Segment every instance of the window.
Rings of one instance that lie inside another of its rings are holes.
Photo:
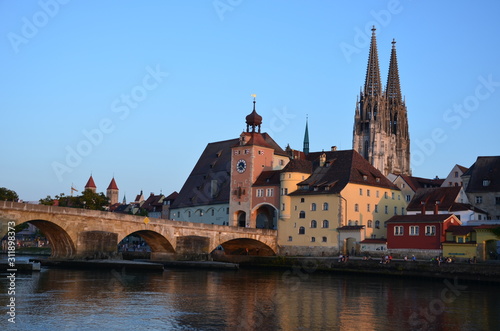
[[[191,217],[191,211],[188,211],[188,217]]]
[[[396,193],[392,192],[391,196],[394,201],[395,198],[395,194]]]
[[[386,205],[385,204],[384,209],[385,214],[388,214],[388,206]]]
[[[367,204],[367,212],[370,212],[371,211],[371,207],[370,204]]]
[[[289,240],[290,242],[293,241],[293,237],[291,236],[289,236],[288,238],[288,242]]]
[[[373,221],[372,220],[368,220],[367,225],[368,228],[372,228],[373,226]]]
[[[455,171],[454,173],[454,177],[457,178],[459,177],[459,175],[458,171]]]
[[[327,220],[323,220],[323,224],[322,227],[325,228],[329,228],[329,221]]]
[[[376,197],[379,198],[379,192],[377,189],[376,193]]]
[[[495,203],[496,205],[500,205],[500,197],[495,197]]]
[[[268,197],[272,197],[274,193],[274,189],[272,188],[267,188],[266,191],[266,196]]]
[[[359,205],[356,203],[354,206],[354,211],[357,212],[359,211]]]
[[[435,236],[436,232],[436,227],[434,226],[425,226],[425,235],[428,236]]]
[[[419,234],[419,226],[410,226],[409,229],[409,234],[412,236],[418,236]]]
[[[409,202],[411,201],[411,195],[406,195],[406,201]]]
[[[361,187],[359,190],[359,195],[362,196],[363,195],[363,191]]]
[[[311,237],[311,242],[315,242],[315,240],[316,242],[315,237]]]
[[[378,229],[380,228],[380,222],[381,221],[377,220],[375,222],[375,228]]]
[[[259,197],[263,197],[264,195],[264,190],[262,189],[257,189],[256,192],[256,196]]]
[[[298,235],[299,234],[300,235],[304,235],[305,233],[305,227],[301,226],[299,229]]]
[[[395,206],[394,209],[394,215],[397,215],[397,206]]]
[[[368,188],[366,194],[368,196],[370,196],[370,191]]]
[[[324,204],[323,202],[323,210],[326,210],[324,211],[328,210],[329,205],[328,204],[326,201]]]
[[[377,213],[378,213],[378,204],[375,204],[374,208],[374,212]]]
[[[301,198],[300,201],[302,203],[304,203],[305,199],[303,198]]]
[[[484,180],[483,181],[483,186],[485,187],[490,185],[491,181],[486,179]]]
[[[285,203],[282,203],[281,208],[282,211],[286,210],[285,209]]]
[[[311,223],[311,228],[317,228],[317,221],[316,220],[312,220]]]
[[[312,203],[311,206],[311,211],[316,211],[316,203]]]
[[[476,196],[475,199],[476,204],[481,204],[483,201],[482,196]]]
[[[397,236],[402,236],[403,234],[403,226],[395,226],[394,229],[394,235]]]
[[[326,243],[327,241],[327,237],[323,236],[322,238],[322,242]]]
[[[214,216],[215,212],[215,210],[213,209],[211,209],[211,215]]]
[[[305,218],[305,211],[300,211],[299,216],[299,218]]]
[[[388,199],[388,192],[384,192],[384,198],[387,199]]]

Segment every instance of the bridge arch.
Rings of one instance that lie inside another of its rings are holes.
[[[51,258],[69,258],[74,256],[76,252],[76,247],[74,242],[71,238],[69,234],[63,228],[56,224],[52,222],[45,220],[38,219],[27,221],[38,228],[45,236],[49,241],[51,249]]]
[[[245,238],[238,238],[229,240],[219,244],[223,247],[225,254],[230,255],[251,255],[268,256],[272,256],[276,254],[273,249],[266,244],[260,241],[255,239]]]
[[[157,232],[150,230],[139,230],[122,236],[122,237],[118,238],[118,244],[125,238],[130,235],[135,235],[139,236],[144,239],[151,249],[152,253],[175,253],[175,250],[171,242],[165,237],[161,234]]]
[[[267,229],[277,229],[277,215],[278,211],[275,206],[268,203],[260,203],[254,207],[253,212],[255,214],[256,228]]]

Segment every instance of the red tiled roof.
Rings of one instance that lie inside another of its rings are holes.
[[[312,163],[313,171],[312,175],[298,184],[299,189],[289,195],[320,194],[333,194],[341,192],[348,183],[360,184],[397,190],[400,190],[378,170],[374,167],[357,152],[354,150],[346,150],[342,151],[312,152],[305,156],[307,160]],[[320,167],[320,158],[324,153],[326,157],[326,164]]]
[[[114,177],[113,177],[107,189],[119,190],[118,189],[117,185],[114,178]]]
[[[312,162],[308,160],[298,159],[293,159],[283,168],[282,172],[296,172],[310,174],[312,173]]]
[[[263,171],[256,180],[252,186],[279,186],[280,184],[280,175],[281,171],[276,170],[272,170],[270,171]]]
[[[92,175],[91,175],[86,185],[85,184],[85,188],[96,188],[95,182],[94,181]]]
[[[427,214],[425,215],[419,214],[415,215],[395,215],[385,222],[394,224],[397,223],[441,223],[445,221],[451,217],[454,217],[457,221],[461,223],[453,214]]]
[[[408,205],[407,210],[411,211],[422,210],[422,202],[424,202],[426,210],[433,210],[437,200],[439,203],[439,210],[445,211],[449,211],[455,203],[456,199],[460,192],[461,188],[460,186],[456,186],[452,187],[421,188],[416,191],[412,199]]]
[[[466,188],[466,193],[485,192],[500,192],[500,156],[483,156],[477,158],[476,162],[461,176],[465,177],[470,176],[470,178]],[[485,181],[489,181],[487,186],[484,185]]]
[[[417,191],[418,189],[423,188],[437,187],[441,186],[444,181],[444,179],[431,179],[412,176],[404,175],[400,175],[410,187],[413,191]]]

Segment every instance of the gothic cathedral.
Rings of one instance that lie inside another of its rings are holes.
[[[395,44],[393,40],[387,83],[385,90],[382,89],[375,32],[374,26],[372,32],[367,71],[364,88],[360,93],[356,106],[353,135],[353,149],[357,151],[375,167],[386,176],[390,174],[402,174],[411,175],[410,162],[410,144],[406,106],[401,93]]]

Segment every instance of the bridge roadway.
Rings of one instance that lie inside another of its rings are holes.
[[[52,249],[51,257],[72,259],[87,258],[112,258],[117,256],[118,244],[127,236],[133,234],[142,237],[150,247],[152,260],[179,260],[202,256],[210,253],[220,245],[224,248],[225,254],[245,254],[274,255],[277,251],[277,231],[268,229],[258,229],[205,224],[201,223],[177,221],[101,211],[20,203],[7,201],[0,201],[0,239],[7,233],[9,221],[14,221],[16,225],[28,222],[34,225],[42,231],[48,239]]]

